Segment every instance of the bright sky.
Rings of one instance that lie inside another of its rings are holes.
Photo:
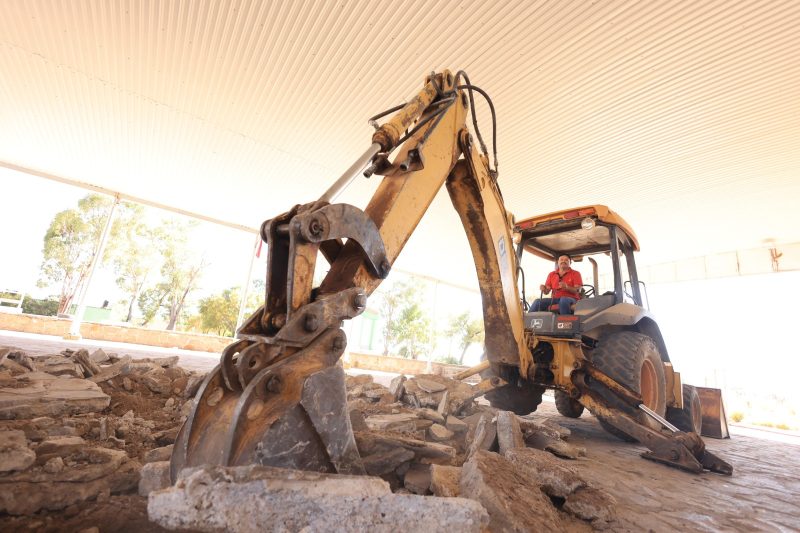
[[[90,191],[0,167],[0,189],[3,199],[0,211],[0,249],[4,258],[0,263],[0,288],[22,290],[39,297],[50,296],[54,291],[36,287],[42,260],[43,238],[54,215],[60,211],[76,207],[79,199],[87,195]],[[256,235],[207,222],[200,222],[196,232],[197,238],[193,241],[199,254],[204,254],[209,263],[201,281],[199,293],[204,294],[244,284]],[[113,302],[117,298],[113,274],[110,270],[98,267],[86,304],[97,305],[107,299]],[[155,219],[169,215],[163,211],[147,208],[149,216]],[[263,255],[260,263],[263,271]]]

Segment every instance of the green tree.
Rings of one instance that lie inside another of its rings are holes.
[[[114,199],[96,194],[90,194],[78,201],[78,207],[56,213],[44,237],[43,258],[38,286],[43,287],[59,283],[60,288],[58,312],[63,313],[67,311],[75,296],[82,290]],[[114,248],[119,230],[118,220],[112,226],[104,256],[108,257]]]
[[[25,295],[22,305],[22,313],[45,316],[54,316],[57,314],[59,305],[59,300],[50,298],[46,299],[35,299]]]
[[[384,349],[383,355],[388,355],[390,349],[397,341],[398,328],[396,323],[402,310],[406,308],[416,297],[417,288],[411,282],[394,282],[387,290],[383,291],[379,311],[384,323],[382,332]]]
[[[232,335],[235,331],[239,308],[241,300],[238,287],[226,289],[220,293],[209,296],[200,300],[199,305],[199,312],[202,319],[202,325],[204,332],[213,331],[221,336]]]
[[[163,222],[156,239],[155,246],[161,259],[160,280],[152,287],[142,290],[137,301],[143,314],[143,326],[148,325],[160,312],[167,321],[166,330],[173,330],[185,308],[189,294],[197,288],[203,271],[207,265],[205,258],[194,253],[189,244],[189,230],[197,224],[193,222],[187,223],[171,219]]]
[[[120,217],[121,227],[119,238],[124,245],[116,247],[111,253],[111,260],[116,277],[116,285],[127,295],[128,310],[124,322],[131,322],[135,306],[148,281],[158,269],[161,256],[159,252],[160,244],[167,238],[161,227],[151,227],[144,220],[142,207],[138,205],[129,205]]]
[[[448,336],[457,338],[461,349],[461,353],[457,364],[463,364],[463,360],[466,352],[470,345],[474,343],[482,343],[484,340],[484,325],[482,319],[473,319],[468,311],[452,318],[447,333]]]
[[[431,328],[431,321],[418,303],[412,302],[401,310],[397,319],[393,324],[394,335],[397,342],[401,345],[400,354],[416,360],[420,353],[425,347],[430,347],[432,339]]]

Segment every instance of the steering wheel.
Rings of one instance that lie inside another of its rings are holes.
[[[580,292],[582,293],[582,297],[586,298],[595,296],[595,289],[593,285],[585,284],[581,286]]]

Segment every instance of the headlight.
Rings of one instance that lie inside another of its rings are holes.
[[[589,230],[595,227],[595,223],[594,219],[590,217],[587,217],[582,220],[581,224],[581,228],[585,230]]]

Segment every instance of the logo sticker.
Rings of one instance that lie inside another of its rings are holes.
[[[532,324],[532,328],[541,328],[543,325],[543,320],[541,319],[533,319]]]

